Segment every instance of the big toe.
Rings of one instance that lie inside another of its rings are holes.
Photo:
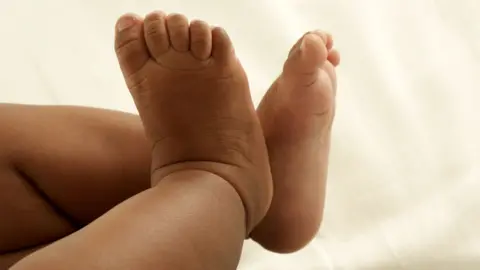
[[[145,42],[143,34],[143,23],[142,18],[134,14],[125,14],[119,18],[116,24],[115,35],[115,49],[122,72],[127,77],[141,69],[149,59],[149,54]]]
[[[319,32],[309,32],[302,37],[292,49],[284,66],[284,71],[288,73],[292,72],[295,73],[304,73],[308,74],[314,72],[324,64],[327,59],[328,55],[327,44],[328,43],[327,36]]]

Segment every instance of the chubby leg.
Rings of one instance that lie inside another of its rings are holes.
[[[32,248],[25,249],[18,251],[9,253],[1,256],[0,261],[0,269],[10,269],[10,267],[32,253],[33,253],[45,247],[47,245],[42,245]]]
[[[2,129],[0,137],[0,233],[0,269],[5,269],[8,261],[22,256],[26,251],[56,240],[75,231],[89,223],[119,203],[150,186],[150,149],[145,138],[142,125],[137,116],[119,112],[79,107],[10,105],[0,104],[0,125]]]
[[[224,31],[218,28],[211,29],[206,23],[198,22],[189,26],[185,17],[176,14],[166,17],[154,13],[142,26],[137,16],[125,15],[117,22],[116,46],[119,63],[144,125],[149,143],[152,147],[152,187],[127,200],[77,232],[29,256],[17,264],[13,269],[178,269],[236,269],[240,257],[243,240],[265,215],[271,201],[272,185],[266,145],[249,93],[248,83],[241,66],[235,57],[229,39]],[[200,46],[208,49],[202,58],[193,48]],[[144,37],[143,25],[147,30]]]
[[[0,219],[12,221],[0,224],[0,255],[0,269],[26,254],[30,248],[58,239],[82,227],[124,200],[150,187],[150,149],[138,116],[112,111],[80,107],[52,106],[0,105],[0,125],[6,128],[0,135],[0,171],[2,175],[1,190],[14,196],[0,196]],[[333,112],[333,97],[330,93],[329,78],[334,81],[334,66],[338,65],[339,55],[332,47],[332,38],[323,32],[312,32],[308,38],[309,47],[300,51],[300,44],[307,36],[302,37],[293,48],[285,65],[285,71],[272,86],[258,109],[259,115],[266,137],[275,185],[273,204],[267,217],[253,234],[255,239],[269,249],[280,252],[294,251],[306,244],[315,234],[321,220],[330,131]],[[327,62],[323,62],[322,45],[327,47]],[[327,68],[328,73],[316,72],[316,67]],[[317,83],[310,84],[319,73],[323,75]],[[301,220],[292,225],[288,220]],[[24,228],[17,224],[31,224]],[[312,33],[320,38],[311,38]]]
[[[236,269],[240,256],[245,233],[245,214],[242,202],[235,189],[226,181],[217,175],[203,171],[191,171],[174,172],[163,179],[154,187],[138,194],[120,204],[84,228],[28,256],[10,269],[15,270],[33,270],[42,269],[61,270],[65,269],[76,270],[88,269],[93,270],[114,269],[118,270],[139,269],[144,270],[167,269],[204,270],[232,270]]]

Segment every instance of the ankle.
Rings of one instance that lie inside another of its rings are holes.
[[[152,187],[159,185],[159,183],[170,177],[171,175],[189,171],[202,172],[205,174],[215,175],[217,179],[232,187],[240,198],[242,202],[245,213],[245,220],[247,237],[253,229],[265,215],[270,205],[272,195],[262,193],[262,189],[249,183],[258,183],[258,181],[252,181],[248,179],[259,178],[248,170],[232,165],[214,162],[204,162],[200,161],[196,162],[184,162],[173,164],[153,170],[151,176],[151,183]]]

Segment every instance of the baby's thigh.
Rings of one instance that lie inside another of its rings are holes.
[[[37,189],[32,185],[28,179],[23,176],[6,162],[2,162],[0,166],[0,263],[3,257],[5,261],[13,253],[32,248],[55,241],[75,231],[75,226]]]
[[[150,186],[150,154],[139,117],[123,113],[89,108],[50,106],[31,106],[0,103],[0,269],[6,269],[1,263],[25,253],[29,249],[60,239],[92,221],[119,203]]]
[[[0,269],[8,269],[15,264],[30,254],[44,247],[46,245],[42,245],[36,247],[24,249],[17,251],[11,252],[6,254],[0,255]]]

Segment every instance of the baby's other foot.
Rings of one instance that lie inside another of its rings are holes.
[[[258,114],[263,127],[268,148],[274,183],[274,195],[271,206],[265,218],[252,233],[252,238],[268,249],[278,252],[291,252],[300,249],[314,237],[321,223],[324,203],[331,126],[334,114],[334,99],[336,84],[335,66],[339,64],[340,58],[338,52],[334,50],[332,37],[326,33],[317,31],[305,34],[292,49],[285,63],[283,72],[271,87],[258,108]]]
[[[116,52],[126,82],[141,117],[148,137],[152,144],[152,185],[175,171],[192,169],[203,170],[219,175],[235,187],[245,205],[248,233],[263,218],[270,204],[272,193],[272,185],[267,153],[262,130],[252,103],[247,79],[243,68],[236,57],[230,40],[225,31],[217,27],[212,29],[207,23],[200,21],[189,22],[185,16],[177,14],[167,15],[161,12],[153,12],[146,16],[143,23],[141,18],[131,15],[126,15],[120,18],[117,24],[116,41]]]

